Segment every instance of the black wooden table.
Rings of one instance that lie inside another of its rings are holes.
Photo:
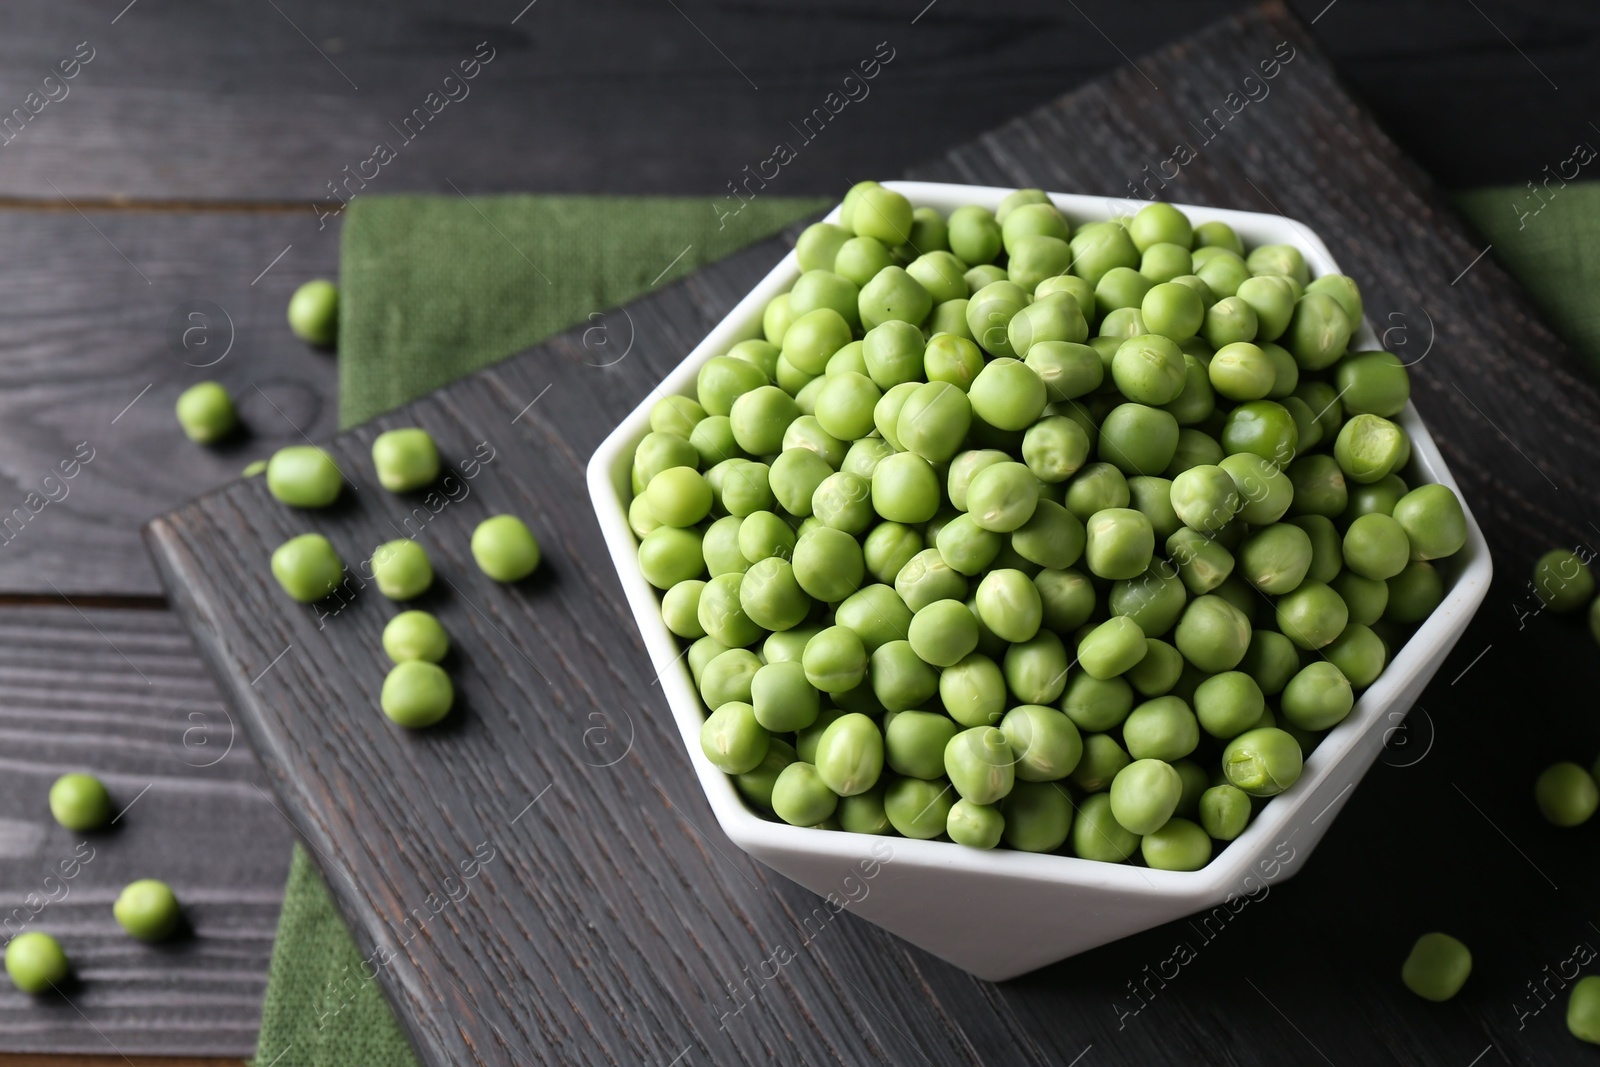
[[[11,516],[0,549],[0,728],[11,743],[0,788],[0,912],[21,905],[77,841],[49,821],[42,792],[61,769],[96,769],[129,808],[66,895],[35,920],[68,938],[86,982],[70,1008],[43,1010],[16,993],[0,993],[0,1050],[239,1055],[250,1052],[292,830],[173,617],[137,535],[140,522],[232,477],[245,462],[303,434],[323,439],[335,428],[333,360],[295,344],[281,325],[285,297],[300,279],[337,271],[338,198],[357,192],[611,191],[717,194],[881,40],[897,54],[871,95],[784,172],[779,194],[836,193],[852,177],[894,174],[1237,7],[1229,1],[994,5],[965,0],[765,6],[522,2],[478,6],[279,2],[204,6],[155,0],[55,3],[30,0],[8,6],[0,48],[0,113],[13,115],[0,144],[0,230],[9,256],[0,276],[0,519]],[[1445,185],[1532,180],[1584,137],[1597,94],[1596,22],[1587,5],[1315,0],[1294,7],[1388,130]],[[1308,876],[1286,888],[1312,923],[1343,922],[1362,929],[1338,967],[1392,969],[1391,946],[1413,923],[1472,908],[1470,892],[1425,908],[1396,890],[1404,871],[1375,872],[1362,900],[1331,899],[1313,888],[1319,869],[1366,862],[1359,835],[1331,836]],[[1462,802],[1444,777],[1419,786],[1379,768],[1362,791],[1367,804],[1410,810],[1415,862],[1437,865],[1469,848],[1502,879],[1517,867],[1485,819],[1476,841],[1436,834]],[[169,879],[188,903],[198,937],[156,955],[132,953],[111,927],[105,906],[123,882],[150,873]],[[228,382],[260,436],[217,453],[191,447],[174,432],[169,408],[179,390],[204,376]],[[444,108],[395,162],[367,184],[339,184],[465,58],[493,54],[469,96]],[[1498,654],[1555,672],[1591,649],[1572,633],[1549,627]],[[1015,1018],[992,1033],[963,1033],[958,1042],[992,1055],[1020,1041],[1023,1058],[1069,1061],[1078,1049],[1038,1045]],[[1283,1030],[1257,1039],[1300,1059],[1295,1030],[1348,1022],[1289,990]],[[1568,724],[1494,784],[1509,798],[1565,743],[1594,744],[1593,730]],[[1276,946],[1228,951],[1275,1002],[1281,965],[1250,969]],[[1216,1018],[1169,1018],[1196,1043],[1228,1032]],[[1030,1019],[1075,985],[1020,989]],[[1538,866],[1562,883],[1560,842],[1551,838]],[[70,482],[46,481],[64,458],[91,456]],[[1419,1059],[1443,1036],[1409,1034]],[[1543,944],[1515,962],[1537,977]],[[1443,774],[1439,754],[1411,774]],[[1505,611],[1508,588],[1485,611]]]

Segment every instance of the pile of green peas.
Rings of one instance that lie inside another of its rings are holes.
[[[868,181],[849,190],[838,223],[815,223],[798,238],[799,280],[765,307],[760,333],[701,366],[693,395],[660,399],[633,457],[630,515],[642,575],[660,591],[663,621],[687,646],[687,663],[707,709],[701,749],[757,810],[795,825],[1144,863],[1160,869],[1195,870],[1301,774],[1304,758],[1445,595],[1438,561],[1464,546],[1467,518],[1449,487],[1406,483],[1411,440],[1395,419],[1410,397],[1407,368],[1389,352],[1346,350],[1363,317],[1360,293],[1347,276],[1311,277],[1303,254],[1287,244],[1247,248],[1226,223],[1193,224],[1175,207],[1155,202],[1127,218],[1075,223],[1037,189],[942,214]]]

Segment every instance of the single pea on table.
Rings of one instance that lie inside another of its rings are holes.
[[[1245,830],[1260,802],[1295,788],[1310,750],[1340,724],[1446,592],[1438,563],[1466,545],[1467,516],[1449,487],[1417,482],[1402,414],[1410,394],[1407,368],[1387,352],[1349,350],[1364,321],[1361,293],[1345,276],[1312,277],[1305,255],[1290,245],[1247,246],[1225,222],[1194,224],[1178,209],[1157,202],[1122,220],[1068,219],[1041,190],[1016,190],[992,210],[968,204],[945,216],[867,181],[848,193],[837,221],[811,225],[796,243],[801,276],[765,307],[758,332],[704,363],[690,394],[658,400],[633,458],[629,512],[642,576],[655,588],[707,710],[700,747],[759,813],[796,826],[935,839],[975,849],[1005,847],[1192,872]]]

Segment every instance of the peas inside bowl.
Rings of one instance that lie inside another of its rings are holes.
[[[908,183],[862,183],[777,266],[603,444],[588,469],[598,516],[701,782],[726,833],[755,856],[823,894],[864,863],[875,873],[858,912],[982,977],[1005,977],[1236,896],[1294,871],[1454,643],[1486,591],[1491,565],[1479,531],[1409,400],[1409,370],[1375,343],[1358,290],[1305,227],[1276,216],[1015,190]],[[963,892],[985,895],[984,918],[957,905]]]

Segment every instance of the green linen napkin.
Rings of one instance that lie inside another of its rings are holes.
[[[343,427],[358,424],[718,259],[829,206],[827,199],[757,198],[729,216],[722,198],[619,198],[550,196],[446,197],[368,197],[352,202],[344,225],[341,250],[340,414]],[[376,983],[362,978],[361,956],[308,855],[296,845],[269,974],[256,1060],[259,1067],[412,1067],[416,1061]]]
[[[716,200],[519,196],[482,198],[406,197],[363,199],[352,204],[342,236],[341,422],[352,426],[701,266],[827,206],[824,200],[755,200],[719,229]],[[375,982],[360,980],[360,954],[310,860],[297,845],[270,972],[257,1059],[260,1067],[409,1067],[416,1062]],[[1493,246],[1493,253],[1534,297],[1551,324],[1600,370],[1600,302],[1589,300],[1589,284],[1600,279],[1600,183],[1570,185],[1536,201],[1526,189],[1494,188],[1462,194],[1456,203]]]

